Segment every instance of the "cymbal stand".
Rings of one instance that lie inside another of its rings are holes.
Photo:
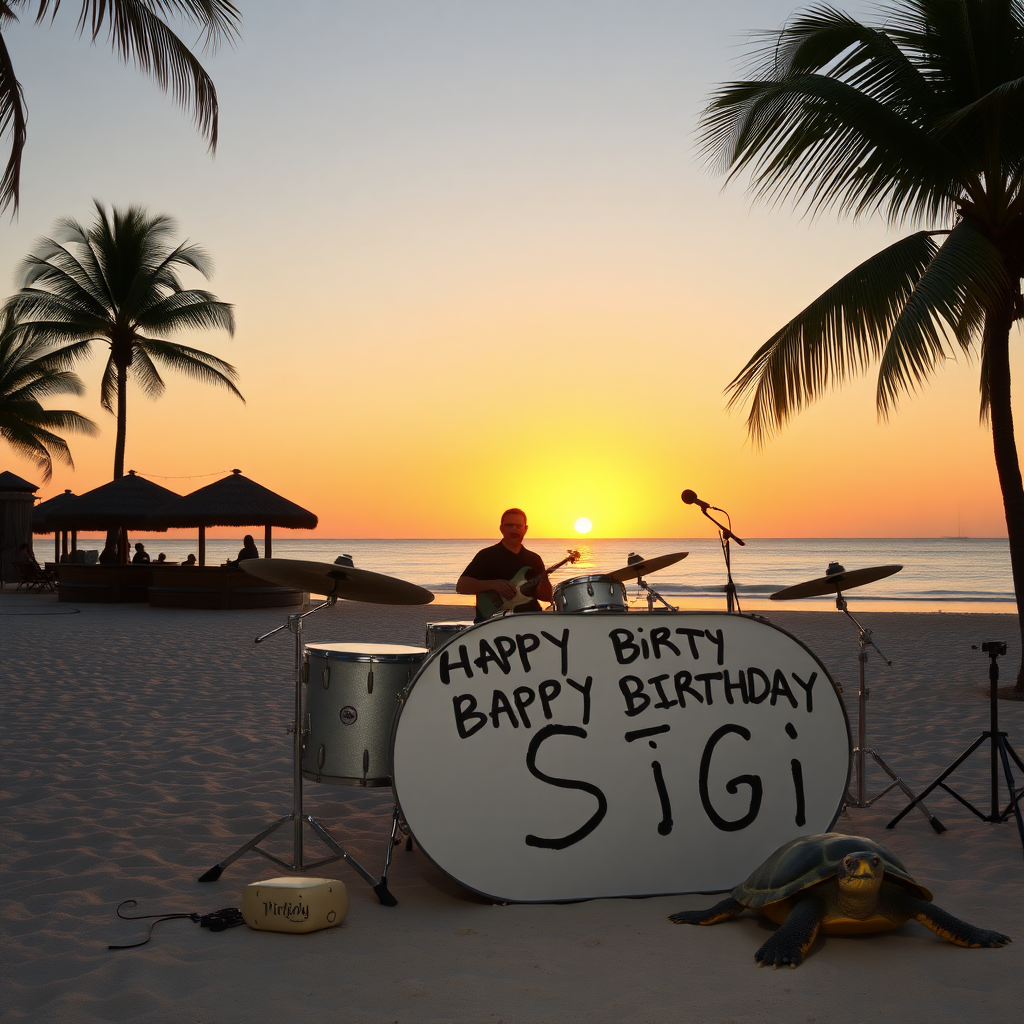
[[[660,602],[667,610],[675,612],[679,609],[672,605],[658,592],[647,583],[642,577],[637,577],[636,583],[640,590],[646,593],[646,598],[649,612],[653,612],[655,601]]]
[[[857,808],[868,808],[897,786],[910,797],[935,831],[940,834],[946,830],[944,825],[933,815],[900,777],[896,774],[879,754],[866,746],[866,702],[870,694],[865,685],[865,667],[868,657],[868,647],[873,648],[886,665],[892,665],[872,639],[872,631],[864,627],[849,611],[846,599],[840,590],[836,598],[836,608],[844,613],[857,628],[859,648],[858,658],[859,668],[858,703],[858,734],[857,745],[853,751],[856,774],[856,796],[847,791],[846,805]],[[868,754],[893,781],[873,797],[866,798],[866,758]]]
[[[293,736],[293,807],[290,813],[280,818],[200,876],[198,882],[212,882],[219,879],[225,868],[249,851],[258,853],[289,871],[304,872],[341,859],[356,871],[373,889],[382,905],[395,906],[397,901],[387,888],[387,874],[398,825],[398,810],[394,812],[384,871],[379,881],[347,852],[334,838],[324,825],[303,811],[303,783],[301,765],[304,740],[309,731],[302,727],[303,638],[303,619],[335,604],[338,597],[333,596],[308,611],[289,616],[286,623],[256,638],[255,643],[259,644],[286,629],[295,637],[294,672],[294,711],[292,724],[288,730]],[[292,861],[287,862],[263,849],[259,844],[289,822],[292,826]],[[304,858],[303,829],[305,823],[334,855],[307,863]]]
[[[962,753],[916,798],[888,823],[887,828],[893,828],[915,805],[921,807],[920,801],[937,788],[942,788],[983,821],[994,823],[1005,823],[1013,813],[1021,842],[1024,848],[1024,820],[1021,813],[1020,802],[1024,789],[1017,789],[1010,763],[1011,757],[1020,771],[1024,772],[1024,764],[1008,740],[1006,732],[998,729],[998,696],[997,687],[999,676],[997,657],[1005,652],[1005,643],[985,643],[982,648],[990,656],[990,726]],[[987,739],[990,743],[990,814],[985,814],[946,784],[945,780],[957,770]],[[1000,784],[1000,767],[1009,795],[1009,801],[1004,809],[1001,805]]]

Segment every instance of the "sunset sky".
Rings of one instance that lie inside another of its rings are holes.
[[[4,29],[30,113],[20,216],[0,224],[0,277],[9,295],[19,261],[60,216],[89,219],[93,197],[112,204],[141,203],[177,218],[182,234],[207,247],[217,264],[211,290],[236,306],[238,334],[180,336],[235,363],[247,402],[169,375],[167,394],[157,403],[131,391],[126,465],[184,494],[234,467],[318,513],[322,537],[478,537],[491,535],[503,507],[524,506],[534,536],[567,536],[580,515],[593,520],[595,537],[705,537],[711,526],[678,498],[684,487],[731,511],[737,531],[753,537],[952,535],[1000,536],[1005,533],[988,431],[978,424],[978,365],[954,361],[887,425],[875,419],[873,378],[858,382],[805,413],[761,452],[746,441],[742,412],[726,412],[722,389],[761,343],[838,277],[894,238],[878,220],[855,224],[751,205],[740,183],[729,187],[705,169],[695,148],[695,122],[711,87],[733,75],[750,29],[777,28],[797,6],[792,0],[732,0],[717,4],[664,0],[329,0],[282,5],[241,2],[244,32],[238,46],[204,59],[221,96],[221,143],[213,159],[183,113],[148,79],[74,35],[74,4],[51,26]],[[110,479],[115,421],[97,403],[101,351],[81,369],[90,392],[69,404],[100,422],[100,438],[71,438],[77,470],[58,467],[44,497],[69,487],[80,493]],[[39,482],[39,471],[3,446],[0,466]]]

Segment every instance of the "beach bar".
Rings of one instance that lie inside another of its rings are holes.
[[[235,468],[230,475],[169,503],[151,514],[150,523],[154,529],[198,528],[198,566],[160,566],[153,569],[154,576],[149,595],[150,604],[155,606],[195,608],[248,608],[298,605],[302,602],[302,592],[291,588],[271,586],[233,566],[206,567],[206,529],[213,526],[264,527],[264,557],[272,557],[272,531],[274,527],[293,529],[314,529],[319,521],[316,515],[250,479]]]
[[[153,529],[148,520],[152,512],[179,495],[130,471],[127,475],[85,493],[46,515],[45,525],[48,529],[118,531],[118,564],[79,565],[66,563],[59,566],[58,597],[61,602],[97,603],[144,602],[148,600],[148,589],[152,582],[152,568],[149,564],[133,565],[128,561],[129,531]]]

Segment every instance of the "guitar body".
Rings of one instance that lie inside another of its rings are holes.
[[[495,615],[511,612],[517,607],[535,599],[534,587],[545,576],[563,565],[575,563],[581,555],[577,550],[569,550],[568,557],[533,577],[528,576],[531,570],[528,566],[521,567],[508,582],[516,589],[516,593],[506,601],[502,602],[496,591],[486,591],[477,595],[477,621],[482,621]]]
[[[533,600],[535,595],[531,593],[523,594],[523,587],[527,582],[530,567],[521,567],[509,582],[516,590],[516,594],[506,601],[502,603],[496,591],[487,591],[477,595],[478,618],[487,618],[514,610],[514,608]]]

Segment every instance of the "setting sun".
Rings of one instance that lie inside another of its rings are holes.
[[[586,534],[590,532],[592,528],[592,524],[591,520],[585,517],[579,517],[574,524],[574,527],[577,533]]]

